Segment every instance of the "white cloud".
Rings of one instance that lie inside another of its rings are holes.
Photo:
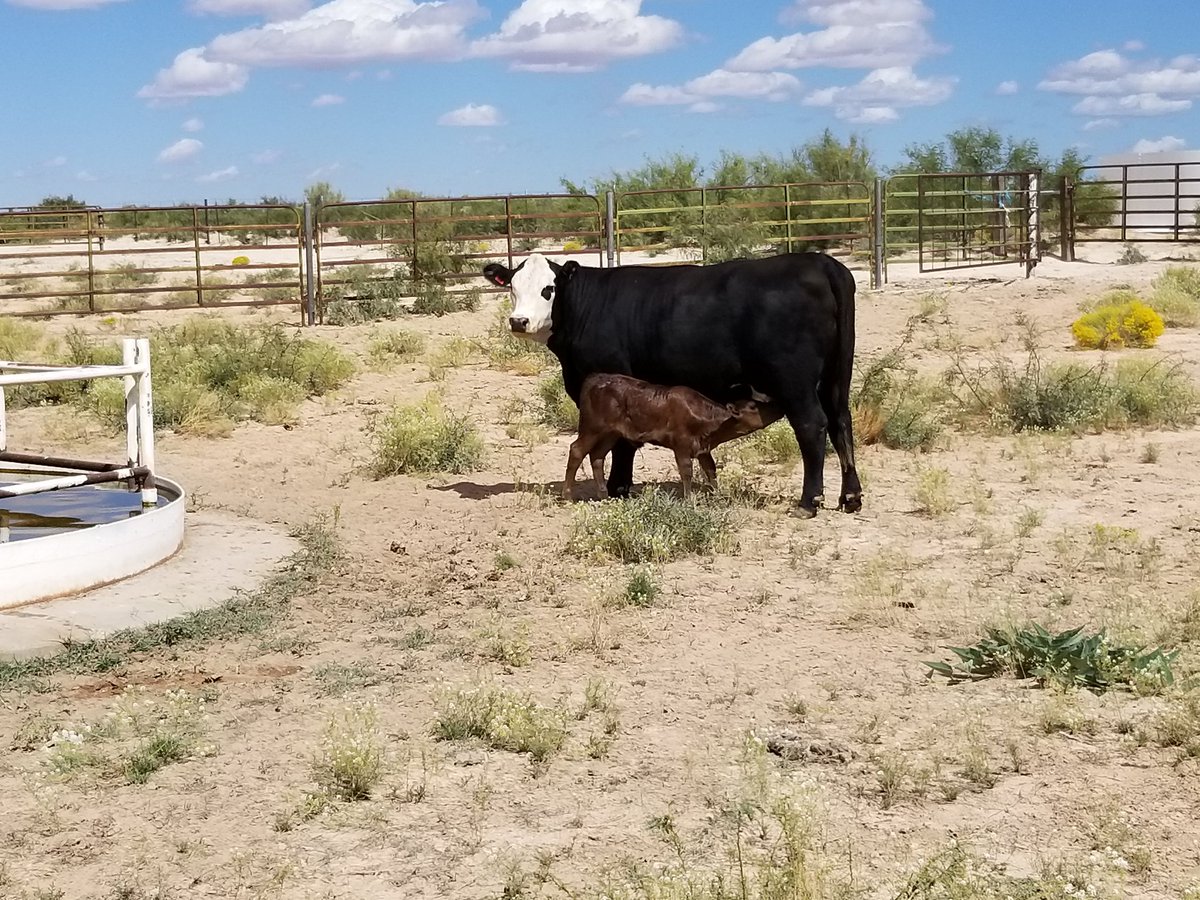
[[[8,0],[9,4],[21,7],[51,11],[56,11],[99,8],[114,2],[125,2],[125,0]]]
[[[1180,138],[1172,136],[1165,136],[1157,140],[1142,139],[1135,143],[1132,149],[1132,153],[1143,154],[1150,154],[1183,149],[1187,147],[1187,142]]]
[[[650,106],[669,105],[687,105],[695,112],[711,112],[721,107],[713,99],[729,97],[773,101],[785,100],[801,91],[801,82],[792,75],[785,73],[732,72],[724,69],[718,69],[678,86],[663,85],[654,86],[639,82],[629,87],[618,101],[630,105]]]
[[[1106,128],[1116,127],[1120,124],[1119,120],[1111,118],[1100,118],[1087,121],[1082,127],[1084,131],[1088,131]]]
[[[342,169],[341,163],[333,163],[318,167],[310,172],[305,178],[310,181],[321,179],[331,176]]]
[[[1013,95],[1019,92],[1019,86],[1016,81],[1006,80],[997,85],[995,92],[998,95]]]
[[[1190,109],[1194,98],[1200,97],[1200,59],[1194,56],[1180,56],[1168,61],[1135,61],[1112,49],[1106,49],[1057,65],[1038,85],[1038,89],[1054,93],[1084,96],[1072,109],[1076,114],[1102,116],[1144,116],[1169,114]],[[1131,42],[1125,45],[1125,50],[1142,49]]]
[[[256,164],[262,165],[274,163],[282,157],[281,151],[270,149],[269,150],[261,151],[252,155],[251,159]]]
[[[898,120],[899,114],[894,108],[886,106],[868,106],[864,107],[849,107],[837,110],[838,117],[855,124],[884,124]]]
[[[1180,112],[1190,109],[1193,103],[1189,100],[1168,100],[1156,94],[1137,94],[1121,97],[1087,96],[1072,107],[1072,112],[1079,115],[1096,116],[1154,116]]]
[[[239,173],[237,166],[229,166],[229,167],[202,175],[196,178],[196,182],[209,183],[223,181],[236,177]]]
[[[446,113],[438,118],[437,124],[448,126],[471,127],[487,127],[502,124],[500,113],[496,107],[486,104],[479,105],[469,104]]]
[[[343,104],[346,100],[343,96],[329,93],[325,93],[318,96],[311,101],[311,106],[316,107],[323,107]]]
[[[472,56],[508,58],[513,69],[528,71],[582,72],[595,70],[616,59],[642,56],[670,49],[682,41],[684,29],[677,21],[658,16],[640,14],[641,0],[524,0],[503,22],[498,32],[471,43]]]
[[[799,32],[779,38],[767,36],[751,43],[724,65],[734,70],[766,71],[807,67],[875,68],[913,65],[921,59],[946,49],[934,42],[923,24],[932,14],[921,0],[797,0],[784,17],[788,23],[805,20],[825,27],[819,30]]]
[[[1145,44],[1140,40],[1133,39],[1125,42],[1122,46],[1123,50],[1134,52],[1145,49]]]
[[[909,67],[890,67],[871,71],[856,85],[825,88],[810,93],[802,100],[807,106],[833,107],[838,118],[853,122],[892,121],[897,117],[894,107],[931,106],[944,101],[950,96],[957,79],[952,77],[920,78]]]
[[[250,67],[277,66],[352,65],[371,60],[410,59],[451,59],[461,57],[466,51],[465,27],[486,13],[475,0],[443,0],[439,2],[415,2],[411,0],[329,0],[299,16],[219,36],[204,48],[207,59]]]
[[[56,168],[64,166],[67,164],[67,158],[61,154],[45,161],[42,165],[48,168]]]
[[[159,71],[152,83],[141,88],[136,95],[142,98],[157,101],[207,96],[222,96],[243,90],[248,78],[248,71],[244,66],[228,63],[211,61],[205,57],[203,48],[191,48],[178,54],[170,67]]]
[[[312,5],[311,0],[189,0],[188,7],[193,13],[232,16],[259,16],[272,20],[292,18],[304,14]]]
[[[178,141],[161,151],[158,157],[158,161],[172,163],[184,161],[197,155],[203,148],[203,143],[198,140],[190,138],[185,138]]]
[[[181,127],[185,132],[194,133],[201,131],[204,126],[203,121],[197,117],[191,117],[183,122]]]
[[[82,182],[95,182],[99,179],[87,170],[80,170],[75,175],[76,179]]]

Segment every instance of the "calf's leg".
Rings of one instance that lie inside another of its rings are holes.
[[[571,444],[565,477],[562,490],[563,499],[569,502],[572,498],[576,474],[584,458],[588,453],[594,442],[581,436]]]
[[[715,488],[717,484],[717,471],[715,461],[710,452],[704,451],[696,457],[705,478],[711,487]]]
[[[687,453],[676,450],[675,454],[677,465],[680,473],[682,494],[685,498],[689,496],[691,492],[693,473],[693,464],[692,457]]]

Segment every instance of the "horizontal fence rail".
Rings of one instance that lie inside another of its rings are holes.
[[[864,182],[812,182],[629,191],[615,193],[614,240],[617,264],[624,262],[623,255],[635,253],[650,258],[637,260],[654,264],[654,257],[669,254],[673,262],[679,255],[704,264],[741,256],[756,256],[807,249],[820,249],[835,255],[869,257],[873,230],[872,191]]]
[[[1165,242],[1188,243],[1200,242],[1200,162],[1180,163],[1153,162],[1081,167],[1065,186],[1063,202],[1067,209],[1063,216],[1071,221],[1069,258],[1074,258],[1073,247],[1076,243],[1126,242]]]
[[[0,211],[0,313],[18,316],[53,316],[202,307],[253,306],[299,303],[302,295],[302,229],[298,210],[289,205],[251,205],[21,211]]]
[[[505,261],[508,266],[535,250],[603,259],[605,229],[600,200],[593,195],[569,194],[532,195],[449,198],[420,198],[324,204],[316,209],[314,230],[316,307],[319,320],[324,322],[331,313],[342,319],[349,314],[344,304],[355,304],[360,315],[368,315],[376,304],[397,303],[429,311],[453,307],[456,299],[445,294],[477,294],[485,290],[478,275],[489,261]]]

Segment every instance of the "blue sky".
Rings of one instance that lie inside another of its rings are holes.
[[[563,176],[581,184],[679,151],[713,164],[722,152],[782,154],[831,128],[837,136],[861,135],[881,168],[898,163],[910,143],[935,141],[961,126],[990,126],[1015,137],[1036,139],[1047,156],[1074,145],[1094,161],[1112,152],[1200,149],[1200,1],[1128,0],[969,2],[965,0],[155,0],[0,0],[0,76],[5,84],[0,139],[0,207],[27,205],[56,193],[103,206],[301,197],[309,183],[326,180],[350,199],[375,199],[400,186],[436,196],[559,191]]]

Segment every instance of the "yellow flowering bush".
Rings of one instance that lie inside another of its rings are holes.
[[[1071,326],[1076,343],[1079,347],[1087,349],[1120,349],[1124,347],[1139,348],[1152,348],[1165,329],[1162,317],[1152,308],[1139,300],[1134,299],[1119,305],[1112,304],[1099,306],[1079,317]]]

